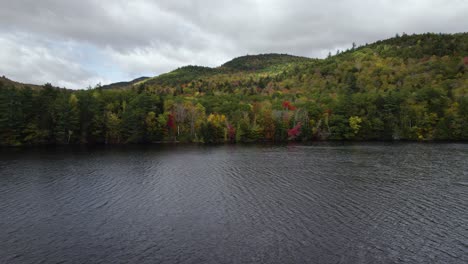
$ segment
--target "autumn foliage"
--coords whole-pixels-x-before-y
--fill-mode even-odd
[[[152,78],[139,78],[135,80],[76,91],[54,87],[50,83],[43,86],[18,83],[0,76],[0,146],[52,144],[114,144],[168,142],[202,142],[206,143],[283,141],[292,140],[436,140],[447,141],[468,140],[468,90],[467,79],[468,55],[466,51],[468,33],[454,34],[438,34],[406,35],[351,49],[325,59],[312,59],[281,54],[250,55],[237,58],[218,67],[187,66]]]
[[[175,129],[175,123],[174,116],[171,112],[168,116],[167,127],[171,129]]]
[[[292,105],[289,101],[283,101],[282,106],[284,109],[292,111],[296,110],[296,107]]]
[[[230,124],[228,124],[227,127],[227,133],[229,141],[234,142],[236,138],[236,128]]]
[[[295,138],[301,134],[301,129],[302,125],[300,121],[298,124],[291,129],[288,130],[288,136],[290,139],[294,139]]]

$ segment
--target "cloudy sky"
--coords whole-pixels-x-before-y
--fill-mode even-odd
[[[468,31],[468,0],[292,0],[239,0],[233,1],[211,0],[79,0],[0,0],[0,74],[17,81],[38,84],[49,82],[58,86],[78,89],[99,83],[105,84],[113,82],[133,79],[142,76],[154,76],[184,65],[218,66],[230,59],[241,55],[276,52],[313,57],[324,57],[328,52],[350,47],[352,42],[363,44],[390,37],[403,32],[410,33],[438,32],[451,33]]]

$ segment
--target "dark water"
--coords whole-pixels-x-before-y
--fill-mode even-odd
[[[364,144],[293,146],[163,146],[84,149],[58,149],[0,150],[0,263],[468,263],[468,144],[396,144]]]

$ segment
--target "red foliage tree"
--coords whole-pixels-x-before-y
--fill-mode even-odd
[[[174,128],[175,130],[175,123],[174,116],[171,112],[171,114],[169,114],[167,124],[168,127],[173,130]]]
[[[228,124],[227,127],[228,139],[232,142],[234,142],[236,138],[236,128],[230,124]]]
[[[293,111],[296,110],[296,107],[292,105],[289,101],[283,101],[282,106],[284,108],[287,110]]]
[[[302,125],[300,121],[298,124],[291,129],[288,130],[288,135],[290,139],[294,139],[301,134],[301,130],[300,130]]]
[[[464,65],[468,65],[468,57],[464,57],[463,62],[464,60]]]

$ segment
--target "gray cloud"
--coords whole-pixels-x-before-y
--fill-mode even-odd
[[[46,81],[74,88],[80,88],[93,82],[118,81],[144,75],[155,75],[188,64],[216,66],[233,57],[248,54],[279,52],[314,57],[323,57],[330,51],[347,48],[354,42],[362,44],[393,36],[398,32],[414,33],[433,32],[460,32],[468,29],[468,2],[464,0],[443,1],[439,0],[387,0],[362,1],[340,0],[335,1],[315,0],[258,0],[218,1],[214,0],[198,1],[194,0],[182,1],[163,0],[157,1],[90,0],[74,1],[52,0],[0,0],[0,60],[0,73],[21,81],[39,83]]]
[[[0,36],[0,45],[1,49],[0,56],[0,73],[14,80],[18,80],[26,83],[39,84],[43,84],[49,82],[53,82],[55,86],[66,87],[83,88],[96,83],[109,81],[98,76],[98,73],[94,73],[87,70],[83,66],[76,62],[77,57],[70,57],[70,54],[79,54],[79,51],[74,52],[75,48],[69,43],[63,43],[58,46],[27,35],[12,35],[4,34]]]

